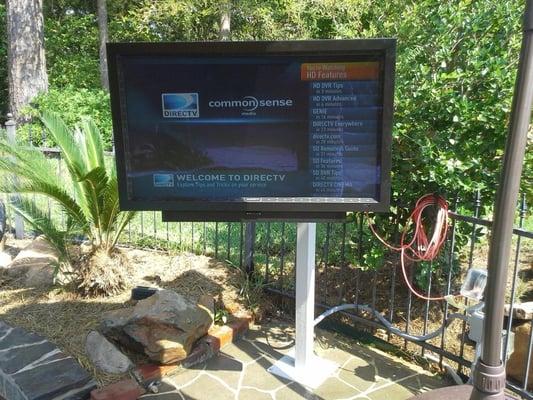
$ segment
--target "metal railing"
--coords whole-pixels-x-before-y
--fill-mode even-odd
[[[344,303],[365,304],[380,312],[391,322],[409,334],[416,335],[425,334],[443,324],[450,312],[448,303],[423,301],[413,296],[402,282],[398,269],[398,259],[386,253],[381,264],[372,266],[368,259],[379,246],[379,242],[371,240],[372,235],[362,214],[353,214],[349,222],[337,223],[321,223],[317,225],[316,309],[324,309]],[[121,244],[186,251],[207,254],[247,270],[256,284],[261,285],[278,299],[279,310],[291,314],[295,288],[296,224],[284,222],[254,223],[254,230],[244,223],[197,222],[162,223],[160,212],[140,212],[123,233]],[[409,268],[410,279],[428,293],[450,294],[456,292],[467,270],[474,267],[485,268],[491,220],[482,216],[483,205],[479,190],[472,198],[471,206],[465,208],[466,203],[455,201],[450,210],[451,225],[443,253],[435,262],[418,267]],[[474,357],[473,344],[468,339],[466,322],[458,321],[448,325],[441,336],[426,343],[410,341],[385,331],[367,312],[341,312],[336,321],[369,332],[400,349],[419,356],[436,360],[441,368],[446,365],[467,376]],[[513,232],[513,258],[508,271],[508,302],[510,310],[502,328],[509,333],[518,322],[513,316],[513,309],[531,278],[523,275],[530,271],[533,258],[533,232],[524,228],[528,211],[524,195],[517,209],[517,226]],[[526,398],[533,399],[531,374],[533,341],[532,321],[523,321],[529,324],[529,334],[519,360],[513,360],[513,364],[521,364],[521,370],[515,378],[508,376],[508,388]],[[49,215],[59,223],[65,223],[62,212],[48,199],[33,197],[46,207]],[[59,176],[65,172],[58,149],[47,147],[40,149],[56,163]],[[507,353],[510,344],[506,339],[503,353]],[[32,137],[44,138],[44,132]]]

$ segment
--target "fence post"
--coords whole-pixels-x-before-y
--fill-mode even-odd
[[[245,224],[244,254],[245,254],[244,264],[246,272],[249,276],[253,273],[254,269],[254,249],[256,233],[256,223],[252,221]]]
[[[14,144],[16,143],[16,123],[11,113],[7,113],[7,120],[5,124],[7,135],[8,142]],[[15,239],[22,239],[24,236],[24,221],[21,215],[15,213],[14,217]],[[17,202],[20,196],[14,195],[10,197],[10,202]]]

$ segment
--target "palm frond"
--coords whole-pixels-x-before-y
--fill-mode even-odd
[[[60,117],[56,113],[44,111],[41,115],[41,120],[46,127],[61,150],[63,158],[71,174],[79,180],[85,175],[86,175],[88,171],[83,162],[83,156],[78,143],[77,144],[73,134]]]
[[[82,128],[84,136],[84,144],[85,146],[87,159],[86,160],[88,165],[91,170],[98,167],[105,168],[104,159],[104,154],[102,141],[100,133],[96,125],[92,119],[85,118],[82,122]]]
[[[20,145],[9,143],[7,141],[0,139],[0,153],[4,153],[5,157],[0,157],[0,170],[30,179],[36,178],[42,181],[45,181],[55,185],[62,185],[57,175],[57,172],[47,158],[37,149]]]
[[[96,167],[80,179],[80,181],[85,187],[86,195],[85,200],[91,213],[93,223],[96,229],[101,229],[101,215],[103,211],[103,194],[106,189],[106,186],[108,182],[107,171],[101,167]]]
[[[83,212],[77,203],[65,190],[60,187],[50,183],[36,179],[18,179],[11,177],[5,177],[0,185],[0,192],[8,193],[35,194],[41,194],[55,201],[62,209],[75,223],[79,228],[87,227],[87,221]]]
[[[108,251],[116,246],[120,237],[120,236],[127,225],[135,216],[138,213],[135,211],[122,211],[119,215],[118,219],[115,225],[116,229],[114,231],[113,239],[108,244]]]
[[[65,263],[69,263],[69,257],[67,241],[68,232],[60,230],[55,226],[52,220],[48,217],[48,213],[41,209],[32,201],[23,198],[9,203],[9,207],[22,216],[25,221],[37,231],[42,233],[50,244],[57,250],[60,260],[58,261]]]

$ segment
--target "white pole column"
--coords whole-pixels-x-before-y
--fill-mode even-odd
[[[318,387],[339,368],[336,363],[320,358],[314,354],[313,344],[314,340],[314,313],[315,291],[315,259],[316,223],[298,223],[297,228],[296,271],[295,343],[294,349],[273,364],[268,370],[273,374],[299,383],[309,388],[314,389]]]
[[[297,228],[296,282],[296,311],[295,326],[296,330],[295,337],[295,370],[304,370],[310,362],[313,355],[314,310],[315,290],[315,257],[316,227],[316,223],[298,223]]]

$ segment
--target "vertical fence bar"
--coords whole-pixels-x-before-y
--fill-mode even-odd
[[[244,242],[244,263],[246,272],[250,277],[254,270],[254,252],[256,233],[256,222],[246,222],[246,232]]]
[[[511,330],[513,318],[514,306],[516,291],[516,285],[518,276],[519,268],[518,268],[521,249],[521,235],[517,235],[517,241],[516,245],[513,272],[509,313],[506,329],[507,333],[505,337],[504,348],[504,353],[503,360],[507,360],[507,358],[509,347],[509,337]],[[519,228],[522,228],[527,211],[526,196],[524,192],[521,200],[519,210]]]
[[[284,280],[283,276],[284,272],[285,254],[285,222],[282,222],[281,227],[281,239],[280,260],[280,276],[279,280],[280,290],[284,291],[283,290],[283,286]]]
[[[448,273],[446,291],[446,295],[449,295],[451,290],[451,283],[453,272],[454,251],[455,247],[456,233],[456,222],[454,218],[452,221],[451,234],[451,238],[449,254],[448,261]],[[448,316],[448,312],[449,308],[448,302],[444,302],[444,306],[443,319],[442,323],[444,327],[441,337],[441,341],[440,346],[441,350],[444,350],[445,337],[446,333],[446,329],[445,323]],[[454,211],[457,212],[459,200],[459,198],[457,195],[454,205]],[[439,356],[439,366],[442,370],[443,366],[443,357],[441,353]]]
[[[396,265],[391,266],[391,281],[390,292],[389,313],[389,321],[393,324],[394,314],[395,290],[396,276]],[[387,340],[390,341],[391,339],[391,333],[392,332],[388,331]]]
[[[270,234],[271,226],[270,222],[267,222],[266,227],[266,237],[265,253],[266,258],[265,261],[265,283],[268,284],[269,282],[269,270],[270,242]]]
[[[229,221],[227,224],[227,260],[229,261],[231,260],[230,255],[231,257],[231,224]]]
[[[207,224],[204,220],[203,225],[203,254],[205,255],[207,252]]]
[[[469,258],[468,265],[468,269],[471,269],[473,264],[473,255],[475,247],[476,235],[476,229],[477,225],[474,221],[472,224],[472,232],[470,240]],[[462,359],[464,355],[464,351],[466,336],[466,321],[462,321],[461,337],[460,352],[460,356]],[[474,217],[475,219],[479,218],[479,212],[481,204],[480,191],[479,188],[476,192],[474,203]],[[459,364],[459,372],[461,372],[462,368]],[[465,305],[467,305],[467,301],[465,298]]]
[[[169,241],[169,223],[168,221],[165,223],[166,227],[166,240],[168,244]]]
[[[153,220],[153,229],[154,245],[156,245],[157,241],[157,232],[156,211],[153,211],[153,216],[152,214]]]
[[[358,245],[357,249],[358,259],[358,266],[356,266],[356,274],[355,278],[356,282],[355,291],[355,303],[359,305],[359,300],[360,278],[360,267],[363,260],[362,236],[363,234],[362,230],[363,224],[363,215],[362,212],[359,217],[359,222],[354,220],[354,225],[356,225],[358,232],[357,239],[358,237]],[[358,311],[358,309],[355,310]]]
[[[405,331],[408,335],[409,333],[410,324],[411,318],[412,296],[412,294],[410,290],[408,290],[407,305],[407,315]],[[409,277],[411,283],[412,281],[413,274],[412,272],[412,268],[410,268],[409,271]],[[407,350],[407,346],[408,342],[407,340],[404,340],[404,349]]]
[[[239,266],[242,267],[243,265],[243,249],[244,229],[244,224],[242,221],[240,224],[240,230],[239,249]]]
[[[468,269],[472,269],[473,259],[473,254],[475,249],[476,235],[476,231],[477,225],[474,221],[472,224],[472,232],[470,240],[470,249],[469,254]],[[474,217],[475,219],[479,218],[479,212],[481,204],[480,193],[480,192],[479,188],[476,192],[474,203]]]
[[[140,213],[141,235],[141,239],[144,239],[144,213],[142,210]]]
[[[326,225],[326,235],[324,247],[324,279],[322,280],[324,285],[324,295],[323,299],[324,304],[328,304],[328,272],[329,250],[330,245],[331,227],[331,223],[328,222]]]
[[[372,277],[372,310],[375,311],[376,307],[376,301],[377,281],[377,269],[375,268],[373,268]]]
[[[342,226],[342,232],[341,253],[340,257],[341,267],[341,272],[342,270],[341,277],[342,281],[341,283],[339,297],[340,295],[339,303],[343,302],[345,296],[347,284],[345,283],[349,280],[348,273],[348,266],[346,260],[346,243],[347,227],[347,223],[343,221]]]
[[[194,222],[191,222],[191,253],[195,253],[194,242]]]
[[[423,330],[423,334],[424,336],[427,332],[427,327],[428,323],[429,313],[430,302],[429,297],[431,297],[432,272],[433,262],[431,261],[429,266],[430,270],[428,278],[427,297],[429,298],[426,300],[424,318]],[[425,348],[421,346],[421,355],[424,356],[425,352]]]
[[[215,222],[215,244],[214,242],[215,250],[215,259],[218,259],[219,237],[219,223],[217,222]]]
[[[182,223],[180,222],[178,222],[179,241],[179,245],[180,251],[183,251],[182,234]]]

